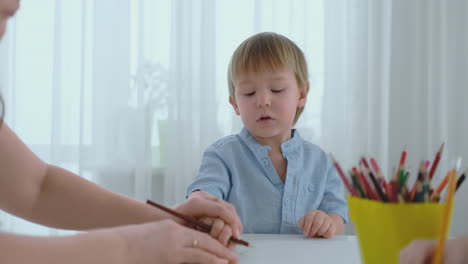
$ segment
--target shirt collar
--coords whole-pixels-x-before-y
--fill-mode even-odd
[[[286,141],[281,144],[281,149],[284,156],[287,156],[294,153],[299,151],[302,141],[302,139],[299,133],[296,129],[291,129],[292,137]],[[260,154],[264,155],[269,153],[267,152],[272,148],[269,146],[261,145],[251,134],[244,126],[239,135],[244,141],[255,153]]]

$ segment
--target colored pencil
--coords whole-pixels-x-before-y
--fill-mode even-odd
[[[365,157],[361,157],[361,162],[364,166],[365,172],[364,170],[365,175],[367,173],[369,176],[380,199],[380,200],[384,201],[388,201],[388,199],[382,190],[382,187],[378,182],[372,171],[371,171],[369,166]]]
[[[440,230],[438,243],[434,251],[433,264],[438,264],[442,263],[444,253],[445,241],[448,234],[449,220],[452,213],[453,207],[453,197],[455,192],[457,171],[451,169],[449,179],[449,187],[447,197],[443,211],[441,228]]]
[[[438,165],[441,158],[442,153],[445,143],[443,143],[440,148],[438,152],[437,152],[431,167],[429,174],[431,181],[434,175]]]
[[[147,204],[151,205],[160,209],[187,222],[193,226],[199,228],[204,232],[209,233],[211,229],[211,226],[202,222],[198,220],[193,217],[182,214],[176,211],[159,204],[156,203],[150,200],[147,200]],[[249,242],[239,239],[232,237],[230,239],[231,242],[243,245],[247,247],[253,247]]]
[[[468,172],[466,170],[460,177],[457,181],[456,187],[456,191],[457,191],[463,182],[464,182],[466,173]]]
[[[344,183],[349,192],[350,193],[354,196],[358,196],[358,194],[357,192],[347,178],[344,173],[339,164],[331,153],[330,152],[330,156],[336,169],[337,170],[339,175]]]

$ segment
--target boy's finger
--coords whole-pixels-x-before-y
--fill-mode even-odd
[[[218,218],[213,221],[213,226],[212,224],[210,235],[214,238],[218,238],[224,227],[225,226],[223,220],[222,220]]]
[[[324,235],[325,238],[331,238],[335,235],[336,231],[336,226],[333,224],[331,224],[327,231]]]
[[[330,228],[331,227],[331,223],[325,221],[322,225],[317,232],[317,236],[324,236]]]
[[[316,235],[318,231],[322,226],[325,220],[323,214],[317,214],[312,225],[311,229],[309,233],[312,236],[316,236]]]
[[[235,221],[239,224],[236,226],[240,233],[242,233],[243,229],[243,227],[239,217],[238,216],[235,207],[231,204],[207,192],[201,191],[201,196],[206,198],[207,199],[217,203],[219,203],[230,211],[230,213],[234,215]],[[227,221],[229,224],[233,224],[231,222]],[[241,235],[239,234],[238,234],[239,236]]]
[[[302,228],[303,230],[304,226],[304,217],[302,217],[299,221],[298,223],[298,227]]]
[[[223,245],[227,246],[230,238],[232,235],[232,230],[230,226],[224,226],[224,227],[221,233],[218,238],[218,239]]]
[[[307,215],[304,220],[304,228],[303,230],[304,236],[309,237],[310,233],[310,230],[312,225],[314,221],[314,218],[315,214],[311,215]]]
[[[214,221],[214,219],[212,218],[205,217],[198,220],[200,220],[200,221],[208,225],[212,226]]]
[[[207,216],[215,218],[220,218],[233,227],[233,229],[238,229],[242,232],[242,225],[239,217],[236,212],[234,207],[230,204],[220,199],[216,200],[198,195],[188,198],[191,199],[190,210],[189,214],[196,216]]]

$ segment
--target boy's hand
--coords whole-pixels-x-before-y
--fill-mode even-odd
[[[232,235],[236,238],[240,238],[240,234],[242,233],[243,227],[239,217],[236,212],[235,207],[231,204],[208,193],[203,191],[195,191],[190,194],[187,200],[184,204],[191,206],[187,206],[182,210],[181,206],[177,206],[178,211],[191,215],[199,219],[205,223],[212,226],[210,234],[212,237],[220,241],[223,245],[234,247],[229,245],[229,239]],[[205,205],[209,204],[211,210],[195,210],[197,203]],[[198,212],[197,213],[191,212],[193,213],[184,212],[189,208]]]
[[[301,218],[299,222],[298,221],[298,226],[303,229],[303,235],[310,238],[313,237],[319,237],[330,238],[334,236],[336,232],[336,224],[330,216],[324,212],[319,210],[312,210]]]
[[[233,236],[236,238],[240,238],[233,234],[233,232],[232,228],[220,218],[219,218],[204,217],[200,219],[199,220],[211,226],[211,229],[210,234],[213,238],[218,240],[221,244],[230,248],[234,248],[236,244],[234,243],[229,243],[229,239]]]

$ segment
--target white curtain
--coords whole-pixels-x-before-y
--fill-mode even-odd
[[[302,127],[304,136],[319,139],[323,65],[323,1],[290,1],[140,0],[131,1],[99,0],[66,1],[61,0],[25,1],[15,18],[10,21],[7,33],[0,45],[0,88],[6,103],[6,121],[39,156],[48,162],[62,166],[114,191],[143,200],[149,198],[171,205],[184,200],[186,188],[195,177],[203,151],[210,144],[221,137],[241,131],[242,123],[228,104],[227,65],[233,51],[244,39],[259,31],[274,31],[285,35],[297,42],[305,52],[309,61],[313,90],[303,118],[298,125]],[[0,230],[45,235],[62,233],[62,231],[36,226],[0,212]]]
[[[325,2],[325,53],[324,57],[325,77],[321,128],[323,132],[320,142],[325,149],[334,152],[345,169],[357,164],[359,156],[366,154],[375,157],[388,175],[397,164],[402,150],[407,144],[408,150],[407,163],[412,171],[413,182],[419,161],[426,159],[432,161],[441,144],[445,141],[443,156],[434,180],[437,185],[447,171],[454,166],[457,157],[465,158],[463,168],[468,167],[468,121],[468,3],[462,0],[438,1],[417,0],[411,1],[398,0],[388,1],[358,0],[344,1],[336,0]],[[468,201],[468,188],[465,183],[457,193],[452,228],[452,235],[468,234],[468,213],[465,208]]]
[[[298,0],[294,1],[266,0],[219,1],[211,0],[98,0],[66,1],[62,0],[24,1],[18,14],[9,24],[8,32],[0,45],[0,89],[6,101],[6,121],[33,150],[46,161],[69,169],[110,189],[138,199],[150,198],[169,205],[182,201],[188,184],[194,179],[204,148],[221,137],[241,131],[242,123],[229,106],[226,79],[227,64],[233,51],[247,37],[260,31],[275,31],[292,39],[304,50],[310,68],[311,90],[305,111],[297,126],[305,138],[334,153],[344,168],[349,168],[363,153],[375,157],[387,173],[395,165],[404,146],[408,145],[408,162],[414,170],[420,159],[432,159],[441,142],[447,143],[436,181],[458,155],[468,159],[468,141],[463,136],[467,128],[467,40],[468,36],[467,5],[464,1],[446,1]],[[0,230],[36,234],[55,234],[59,231],[25,223],[0,211]],[[462,186],[457,198],[453,228],[455,235],[466,232],[468,215],[462,211],[462,203],[468,200],[468,191]]]

